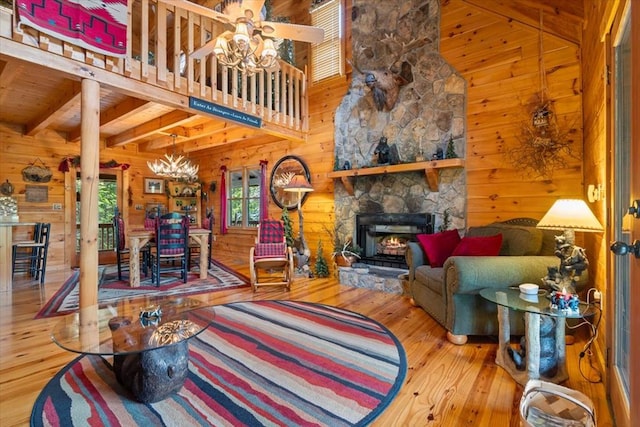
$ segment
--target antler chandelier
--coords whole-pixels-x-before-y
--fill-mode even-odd
[[[218,36],[213,51],[216,57],[221,64],[231,67],[236,67],[244,73],[251,75],[263,69],[268,70],[278,68],[278,55],[272,38],[263,38],[259,35],[253,33],[253,26],[251,22],[237,22],[235,32],[227,31]]]
[[[198,177],[199,166],[191,163],[190,160],[181,155],[175,157],[175,143],[177,135],[172,133],[173,143],[173,154],[164,154],[165,159],[157,159],[153,162],[148,161],[147,164],[151,171],[155,174],[159,176],[175,179],[182,179],[188,181],[196,181]]]

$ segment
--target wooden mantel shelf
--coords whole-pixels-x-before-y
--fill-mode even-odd
[[[354,192],[352,178],[360,176],[376,175],[424,170],[427,185],[429,186],[430,190],[435,192],[439,191],[439,178],[438,169],[447,168],[457,168],[464,167],[464,159],[455,158],[453,159],[448,159],[427,161],[411,163],[364,168],[335,171],[328,173],[328,178],[340,178],[348,193],[353,196]]]

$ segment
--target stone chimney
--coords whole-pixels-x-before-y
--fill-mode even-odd
[[[338,168],[361,168],[378,166],[375,150],[381,138],[385,137],[402,164],[423,160],[430,160],[439,152],[445,156],[451,139],[457,157],[464,158],[466,141],[465,135],[466,81],[439,53],[440,9],[439,0],[389,0],[383,1],[353,0],[352,25],[353,61],[360,71],[387,70],[402,76],[404,85],[400,86],[397,101],[390,110],[381,110],[376,106],[372,92],[365,82],[366,76],[353,69],[351,87],[338,108],[335,120],[335,162]],[[451,223],[449,228],[464,229],[466,213],[466,191],[464,169],[441,169],[439,191],[431,191],[426,183],[424,172],[407,172],[359,177],[354,180],[354,195],[350,196],[338,180],[335,184],[335,202],[336,228],[346,235],[352,235],[356,213],[411,213],[428,212],[436,215],[436,232],[441,225],[444,212],[448,211]]]

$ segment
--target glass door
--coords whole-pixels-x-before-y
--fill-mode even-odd
[[[114,249],[115,239],[113,224],[114,211],[118,204],[118,174],[101,173],[99,176],[98,199],[99,199],[98,206],[99,219],[98,240],[99,264],[113,264],[115,261],[115,253]],[[76,194],[75,213],[76,235],[76,262],[74,267],[79,267],[80,237],[80,217],[81,205],[80,200],[81,182],[80,173],[76,174]]]
[[[637,122],[639,105],[637,81],[632,81],[632,68],[633,56],[631,42],[632,36],[632,18],[637,26],[639,13],[635,10],[633,19],[631,8],[633,2],[628,2],[618,26],[613,29],[613,116],[613,193],[611,223],[613,240],[629,245],[639,239],[640,214],[635,215],[628,211],[634,200],[640,200],[640,185],[637,181],[640,151],[639,127]],[[640,344],[637,318],[639,309],[637,296],[640,260],[632,254],[626,255],[612,256],[612,269],[613,285],[610,289],[611,301],[607,308],[613,323],[611,330],[611,355],[609,367],[609,385],[613,410],[616,424],[620,426],[629,426],[634,418],[638,416],[637,402],[631,404],[637,397],[637,367],[632,364],[637,355],[633,354]],[[635,57],[636,66],[640,58]]]

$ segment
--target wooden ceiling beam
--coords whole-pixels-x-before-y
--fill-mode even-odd
[[[16,78],[20,76],[24,71],[24,63],[21,61],[0,61],[0,105],[4,105],[4,102],[10,91],[9,89],[12,88],[14,82]]]
[[[189,128],[184,129],[181,133],[175,132],[180,137],[177,141],[177,143],[182,143],[217,134],[240,126],[218,120],[209,120],[209,122],[200,124]],[[145,143],[141,143],[139,147],[140,151],[145,151],[145,152],[163,149],[172,144],[171,142],[167,143],[165,139],[160,138]]]
[[[28,136],[32,136],[44,129],[58,117],[73,109],[79,110],[80,106],[81,88],[81,83],[74,81],[67,81],[68,83],[61,93],[56,96],[57,102],[51,105],[38,117],[25,126],[25,134]]]
[[[189,121],[195,114],[179,110],[175,110],[171,112],[142,124],[117,135],[107,138],[107,147],[116,147],[125,145],[170,128],[179,126],[183,123]]]
[[[153,105],[153,104],[148,101],[133,97],[129,97],[122,102],[100,113],[100,125],[101,129],[105,126],[116,121],[126,119],[144,111],[146,109]],[[78,126],[68,134],[68,140],[74,142],[80,140],[80,126]]]
[[[218,146],[249,140],[257,137],[261,137],[266,135],[262,130],[239,126],[234,126],[224,131],[191,141],[185,143],[181,145],[181,151],[187,153],[193,152]]]

